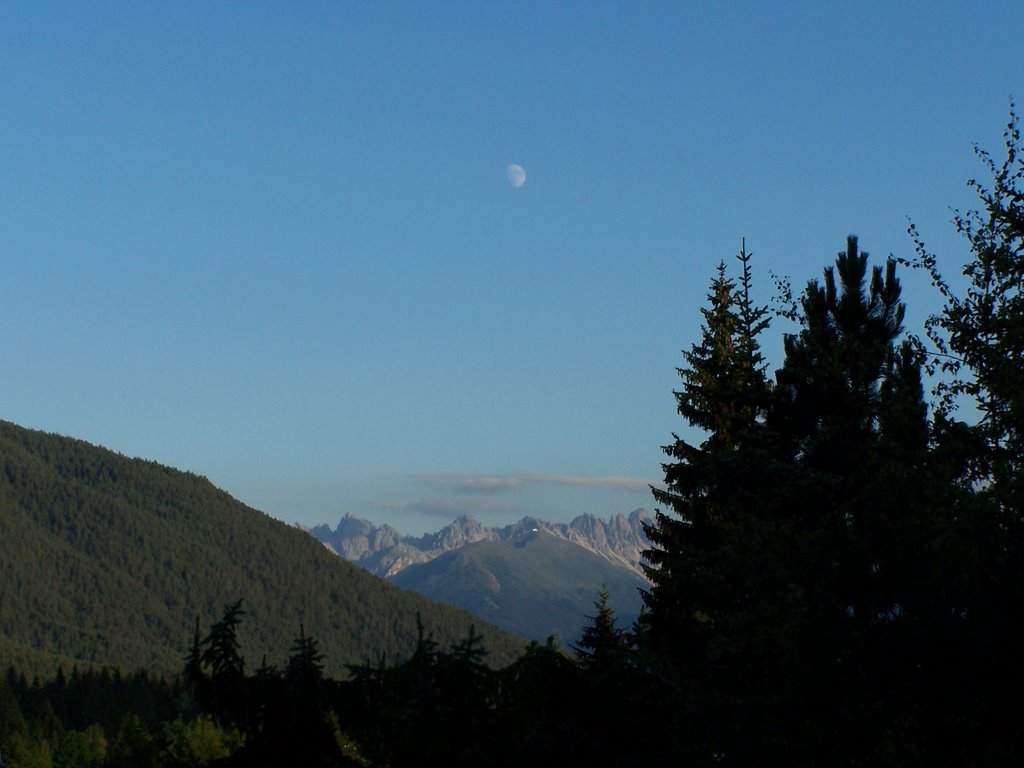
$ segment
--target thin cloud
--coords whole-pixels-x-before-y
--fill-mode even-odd
[[[418,480],[431,489],[447,493],[489,495],[518,490],[524,485],[523,477],[516,475],[480,475],[458,474],[435,474],[419,476]]]
[[[421,499],[399,504],[382,502],[376,502],[369,504],[372,508],[384,511],[406,512],[452,519],[463,515],[476,516],[513,513],[520,511],[516,504],[498,499],[487,499],[481,500],[463,496],[454,498],[448,497],[432,499]]]
[[[606,488],[620,490],[646,492],[656,482],[648,479],[619,476],[552,475],[543,474],[533,474],[524,476],[527,482],[542,484],[584,487]]]
[[[492,494],[517,490],[523,486],[524,482],[522,478],[511,476],[485,476],[464,478],[453,486],[452,490],[458,493],[485,494]]]
[[[423,476],[420,480],[432,488],[458,494],[491,495],[519,490],[528,485],[550,485],[589,488],[598,488],[647,493],[651,486],[664,487],[661,482],[648,479],[620,476],[600,476],[530,473],[514,473],[503,475],[486,475],[446,474]]]

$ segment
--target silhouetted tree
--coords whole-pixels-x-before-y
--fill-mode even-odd
[[[624,631],[616,626],[616,618],[613,610],[608,603],[610,595],[606,585],[602,585],[594,605],[596,611],[594,615],[587,616],[588,624],[584,627],[581,639],[573,648],[576,657],[583,668],[595,672],[601,672],[618,668],[625,663],[629,645]]]
[[[914,266],[925,269],[945,300],[943,311],[927,320],[926,331],[933,346],[929,368],[949,375],[937,385],[942,415],[949,417],[961,395],[973,400],[981,417],[974,428],[984,449],[973,475],[989,484],[989,490],[1019,494],[1024,460],[1024,152],[1018,118],[1011,102],[1010,119],[1004,131],[1005,157],[998,165],[986,151],[976,147],[975,151],[993,178],[990,187],[972,178],[967,184],[977,192],[982,208],[954,214],[954,227],[968,242],[973,259],[962,269],[968,283],[962,296],[947,283],[940,270],[938,258],[927,250],[914,225],[909,228],[918,250]]]
[[[787,760],[804,763],[904,762],[921,741],[899,739],[900,728],[912,727],[940,739],[932,680],[954,658],[940,643],[956,636],[964,595],[956,486],[949,462],[931,450],[919,355],[901,336],[904,312],[894,261],[868,271],[868,259],[852,236],[822,280],[809,282],[792,317],[800,323],[799,332],[785,336],[785,361],[770,389],[748,347],[737,345],[738,299],[721,266],[709,300],[701,343],[690,350],[678,399],[681,416],[707,434],[699,449],[679,439],[665,450],[678,461],[665,465],[666,489],[654,493],[675,515],[660,513],[652,533],[652,586],[638,636],[645,665],[653,672],[673,713],[669,723],[682,737],[666,746],[697,762],[749,763],[755,760]],[[736,395],[744,390],[757,394],[749,400]]]
[[[883,737],[907,710],[891,711],[905,692],[907,666],[890,664],[897,650],[910,652],[905,630],[925,618],[921,595],[906,575],[908,562],[925,567],[939,529],[930,518],[941,515],[928,504],[939,479],[928,471],[928,429],[920,375],[920,362],[907,341],[898,344],[905,312],[894,259],[868,273],[866,255],[852,236],[822,281],[809,283],[802,299],[803,329],[785,338],[785,363],[779,372],[768,423],[780,462],[787,468],[771,536],[783,535],[772,551],[781,599],[766,595],[771,631],[762,635],[772,660],[765,672],[763,738],[780,730],[779,720],[785,720],[786,749],[800,750],[807,760],[856,760],[855,754],[836,755],[834,745],[862,730],[879,738],[862,742],[870,760],[899,761],[899,755],[884,754]]]
[[[298,689],[309,692],[314,690],[323,681],[324,655],[319,651],[317,639],[305,635],[304,627],[300,622],[300,633],[291,649],[291,654],[285,672],[285,677],[287,681]]]
[[[223,726],[245,727],[245,713],[246,709],[244,659],[240,652],[237,629],[245,612],[242,607],[243,600],[239,599],[234,604],[225,605],[222,619],[211,626],[209,633],[202,641],[203,649],[201,657],[202,665],[209,669],[210,711],[217,723]]]
[[[182,675],[186,686],[196,701],[203,707],[211,705],[210,697],[209,680],[203,669],[203,661],[202,638],[200,631],[200,619],[196,617],[192,643],[189,653],[186,657]]]
[[[918,253],[911,264],[926,271],[944,299],[944,308],[926,322],[928,370],[939,377],[934,391],[939,401],[934,431],[935,452],[958,481],[956,492],[957,583],[952,599],[954,614],[960,618],[956,634],[944,640],[958,651],[956,660],[946,660],[946,685],[931,698],[942,702],[948,720],[959,724],[946,733],[963,735],[963,756],[993,764],[1011,764],[1020,757],[1006,735],[1017,728],[1013,711],[994,702],[1016,697],[1024,682],[1024,670],[1015,639],[1024,611],[1024,453],[1024,153],[1018,117],[1011,102],[1009,120],[1003,132],[1005,157],[997,163],[986,150],[974,148],[992,179],[988,182],[968,181],[980,200],[978,209],[954,213],[953,226],[967,241],[971,256],[961,272],[967,284],[962,288],[945,280],[938,257],[928,251],[914,225],[909,228]],[[965,411],[971,423],[960,419]]]
[[[648,643],[673,647],[705,621],[702,591],[713,587],[701,575],[707,570],[701,559],[714,550],[714,538],[729,504],[724,497],[738,488],[739,472],[745,468],[737,460],[740,450],[746,448],[765,411],[770,390],[765,375],[757,338],[766,326],[765,311],[750,302],[750,257],[743,246],[739,258],[744,268],[740,291],[726,273],[725,263],[721,263],[708,295],[709,306],[701,310],[704,317],[700,341],[683,354],[687,366],[677,369],[684,386],[675,393],[678,411],[688,425],[703,432],[705,439],[698,447],[676,434],[663,451],[673,460],[663,465],[666,488],[653,490],[655,498],[662,505],[647,533],[653,545],[645,554],[652,588],[645,596],[646,609],[642,628]]]
[[[665,706],[656,715],[664,720],[650,730],[661,740],[657,749],[693,760],[713,752],[713,743],[730,740],[728,710],[734,700],[734,689],[726,680],[738,667],[728,660],[731,636],[729,622],[760,587],[755,545],[761,503],[771,463],[764,455],[762,428],[771,393],[757,339],[767,325],[765,310],[752,304],[750,257],[744,246],[738,256],[743,269],[740,286],[727,276],[725,263],[720,264],[704,309],[700,340],[684,353],[685,366],[678,369],[683,388],[675,392],[677,410],[687,425],[704,435],[699,446],[677,434],[664,450],[671,460],[663,465],[666,487],[652,489],[660,507],[647,531],[653,546],[645,553],[651,588],[644,596],[646,610],[638,623],[637,639],[653,693]]]

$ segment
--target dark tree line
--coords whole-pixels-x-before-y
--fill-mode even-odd
[[[551,640],[545,645],[531,644],[518,660],[499,670],[488,665],[484,638],[471,625],[464,639],[443,650],[417,618],[418,638],[410,657],[389,664],[386,659],[350,666],[346,680],[327,679],[317,641],[301,630],[283,671],[262,663],[253,675],[246,675],[236,630],[243,612],[241,602],[226,606],[223,618],[203,637],[198,636],[185,664],[185,681],[199,707],[219,728],[242,735],[237,749],[223,764],[242,765],[330,764],[335,765],[517,765],[546,760],[573,764],[584,758],[606,764],[627,764],[636,758],[636,736],[630,725],[638,725],[641,688],[631,670],[629,639],[618,627],[603,591],[573,659]]]
[[[1001,166],[979,151],[994,178],[991,189],[973,181],[983,208],[955,216],[971,250],[963,297],[950,288],[916,232],[917,260],[947,301],[944,310],[929,321],[926,341],[907,336],[895,260],[872,267],[853,236],[820,281],[811,281],[786,313],[799,327],[784,337],[785,360],[771,380],[756,343],[769,315],[750,301],[749,256],[742,251],[739,283],[729,279],[724,264],[712,284],[701,340],[685,353],[677,401],[681,417],[705,436],[699,446],[678,436],[666,447],[665,488],[654,492],[662,507],[651,528],[650,579],[638,640],[644,663],[664,682],[668,701],[656,723],[669,748],[697,765],[765,762],[801,765],[1017,765],[1021,759],[1016,707],[1006,705],[1020,690],[1022,667],[1015,640],[1022,613],[1022,431],[1024,408],[1024,168],[1016,116],[1005,132],[1007,156]],[[931,409],[922,384],[922,369],[941,374]],[[981,418],[972,424],[956,418],[958,405],[976,406]]]

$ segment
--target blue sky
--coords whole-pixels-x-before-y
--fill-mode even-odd
[[[951,208],[973,205],[965,181],[985,174],[971,151],[975,142],[998,155],[1010,97],[1024,98],[1020,45],[1024,6],[1018,2],[960,3],[632,3],[95,3],[0,5],[0,316],[6,335],[0,375],[0,417],[204,474],[235,496],[287,522],[334,522],[347,511],[412,532],[436,529],[460,512],[500,525],[529,514],[562,521],[585,511],[606,516],[651,504],[646,484],[659,479],[662,444],[681,428],[672,397],[681,350],[696,339],[706,287],[719,260],[732,258],[745,236],[765,303],[773,292],[769,271],[790,276],[797,287],[819,274],[853,232],[874,256],[909,255],[908,215],[953,274],[967,257],[950,224]],[[938,305],[922,277],[904,274],[911,331]],[[776,366],[784,324],[775,324],[764,343]],[[505,175],[511,162],[524,166],[527,182],[515,189]]]

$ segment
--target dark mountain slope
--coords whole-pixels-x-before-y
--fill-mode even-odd
[[[308,535],[240,503],[202,477],[125,456],[75,440],[0,422],[0,636],[8,647],[28,647],[45,653],[130,668],[138,666],[177,672],[199,615],[203,630],[220,615],[224,605],[242,596],[247,613],[240,628],[242,649],[254,669],[265,652],[270,663],[283,664],[303,622],[306,632],[319,640],[330,674],[342,674],[344,663],[359,662],[386,652],[390,657],[408,655],[414,646],[416,612],[443,647],[464,637],[472,621],[483,631],[494,662],[506,661],[523,647],[521,642],[467,614],[401,590],[332,555]]]
[[[626,627],[638,614],[641,602],[639,589],[647,583],[625,569],[592,552],[542,529],[528,529],[514,539],[476,541],[447,552],[426,563],[409,566],[392,578],[395,583],[436,599],[463,607],[486,619],[521,635],[540,641],[554,633],[564,645],[578,640],[587,615],[594,614],[594,601],[602,584],[607,584],[611,593],[610,605],[616,611],[620,626]]]

